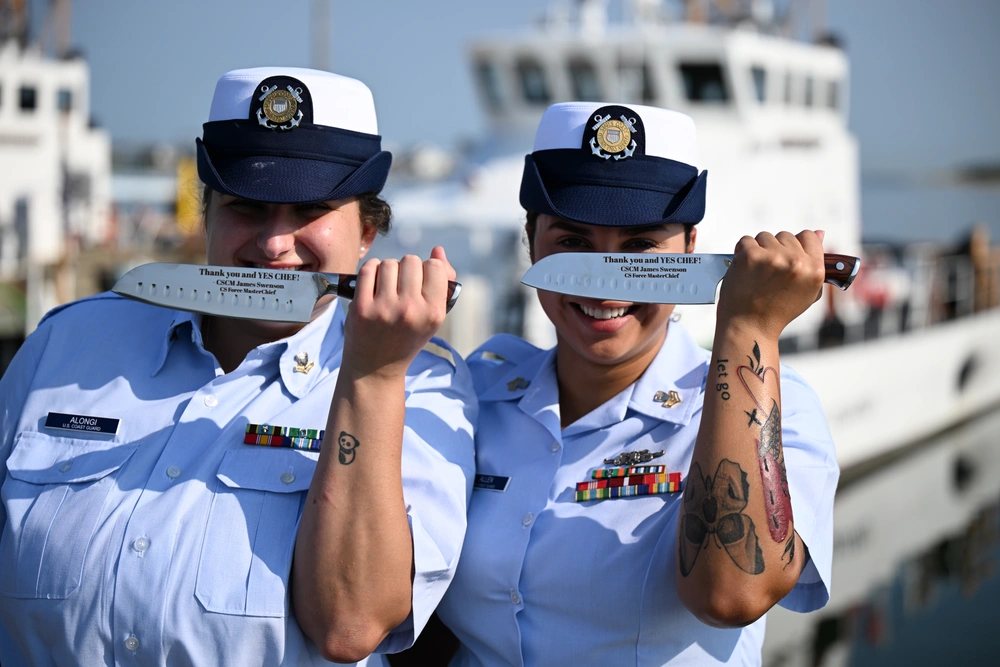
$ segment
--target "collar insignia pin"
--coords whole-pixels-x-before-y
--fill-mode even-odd
[[[310,362],[308,359],[308,354],[305,352],[300,352],[293,357],[297,365],[294,368],[294,372],[307,374],[311,371],[315,364],[315,362]]]
[[[530,385],[530,381],[527,380],[521,377],[517,377],[507,383],[508,390],[512,392],[522,389],[526,389]]]
[[[670,390],[668,393],[661,391],[656,392],[653,398],[654,401],[662,403],[662,407],[671,408],[682,402],[682,400],[679,394],[676,390]]]
[[[642,464],[664,455],[664,451],[651,452],[647,449],[638,451],[624,452],[611,459],[604,459],[604,463],[608,465],[619,466],[632,466]]]

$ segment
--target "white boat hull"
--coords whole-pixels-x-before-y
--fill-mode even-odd
[[[802,374],[819,395],[835,442],[841,467],[845,468],[874,459],[900,447],[930,436],[982,412],[1000,402],[1000,310],[992,310],[923,329],[860,344],[787,356],[781,360]]]

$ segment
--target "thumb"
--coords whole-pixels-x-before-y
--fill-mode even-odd
[[[442,246],[436,246],[431,250],[430,258],[439,260],[443,262],[445,266],[449,280],[453,280],[456,278],[457,274],[455,270],[447,259],[446,252]]]

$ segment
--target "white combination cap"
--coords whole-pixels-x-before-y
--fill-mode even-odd
[[[268,92],[260,88],[265,79],[277,76],[293,77],[305,84],[312,96],[313,124],[350,130],[374,135],[378,134],[375,107],[371,90],[361,81],[332,73],[318,70],[299,68],[264,67],[234,70],[223,75],[217,83],[210,110],[209,122],[249,118],[252,99],[264,95]]]
[[[645,130],[645,155],[669,159],[698,167],[698,148],[695,124],[691,117],[682,113],[656,107],[637,105],[612,105],[626,107],[640,116]],[[554,149],[581,148],[585,131],[588,127],[600,123],[594,114],[599,108],[611,106],[607,103],[589,102],[568,102],[550,105],[544,113],[537,129],[534,142],[533,151]]]

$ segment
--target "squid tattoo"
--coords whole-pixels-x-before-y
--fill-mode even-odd
[[[743,386],[756,405],[752,412],[748,412],[748,427],[760,426],[757,444],[758,459],[768,520],[768,528],[773,540],[780,543],[787,539],[792,518],[792,510],[781,441],[781,419],[779,406],[773,398],[769,398],[770,406],[766,408],[765,387],[770,377],[777,381],[778,373],[774,368],[765,366],[761,363],[759,345],[755,342],[752,358],[748,355],[749,365],[742,365],[737,368],[737,374]],[[759,418],[768,414],[762,423]]]
[[[678,541],[679,563],[683,577],[689,575],[700,553],[714,540],[716,547],[724,549],[738,567],[749,574],[760,574],[766,568],[753,520],[743,512],[748,503],[749,485],[746,474],[737,463],[727,459],[722,459],[713,477],[703,476],[700,466],[697,462],[692,465],[683,499],[685,513],[681,520],[681,533],[684,538]]]

